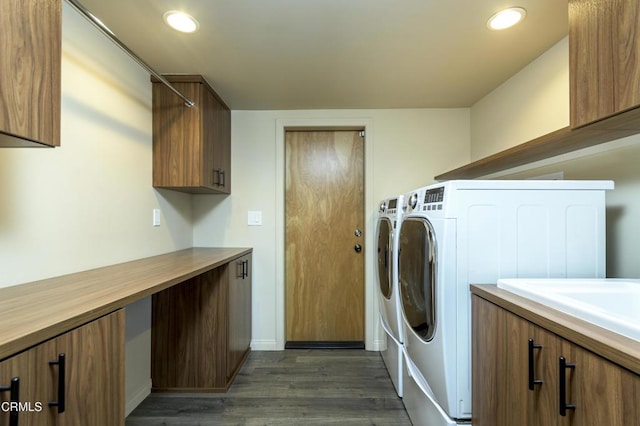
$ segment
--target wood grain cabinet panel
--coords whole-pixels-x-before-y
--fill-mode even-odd
[[[571,126],[575,128],[594,122],[640,105],[640,41],[638,34],[640,27],[640,6],[636,0],[569,0],[570,94]]]
[[[56,146],[60,145],[61,89],[61,0],[1,0],[0,5],[0,42],[2,57],[0,64],[0,147],[19,147]]]
[[[228,345],[227,380],[231,381],[240,367],[244,358],[247,354],[250,346],[251,336],[251,323],[252,319],[251,310],[251,285],[252,281],[251,274],[251,255],[246,255],[235,261],[230,265],[229,290],[229,311],[228,334]]]
[[[249,352],[251,336],[251,295],[250,254],[249,254],[153,295],[152,300],[152,383],[154,391],[214,392],[225,391],[230,385]]]
[[[231,137],[231,119],[230,110],[201,75],[168,75],[164,77],[177,89],[194,102],[195,106],[190,108],[185,105],[184,101],[156,79],[152,78],[153,84],[153,187],[163,188],[192,193],[230,193],[231,187],[230,149]]]
[[[19,379],[19,411],[12,413],[0,409],[0,425],[42,426],[51,425],[92,425],[101,426],[124,425],[124,311],[120,310],[40,344],[19,354],[0,362],[0,387],[10,387],[13,379]],[[12,403],[11,389],[0,392],[0,404]],[[64,367],[60,367],[61,353],[64,358]]]
[[[60,415],[60,425],[74,426],[81,425],[124,425],[125,413],[125,310],[119,310],[113,313],[64,334],[58,338],[58,353],[66,353],[66,411]]]
[[[473,318],[472,351],[473,426],[496,426],[529,425],[552,426],[640,425],[640,413],[637,408],[640,397],[640,376],[635,374],[512,313],[475,295],[472,299]],[[569,406],[561,415],[561,400]],[[561,368],[560,357],[564,357],[566,368]]]

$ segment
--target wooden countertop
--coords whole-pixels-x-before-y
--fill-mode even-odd
[[[490,285],[471,285],[471,293],[480,297],[551,332],[635,373],[640,375],[640,343],[634,340],[595,325],[542,304],[499,288],[494,284]]]
[[[28,348],[155,293],[222,265],[251,252],[251,248],[192,248],[156,256],[15,286],[0,289],[0,360],[20,352]]]

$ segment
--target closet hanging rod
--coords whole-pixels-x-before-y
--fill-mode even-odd
[[[141,66],[165,85],[178,96],[184,100],[187,107],[193,107],[195,103],[180,92],[165,78],[161,74],[156,71],[118,39],[112,31],[99,19],[81,4],[76,0],[65,0],[71,5],[115,44],[119,47]]]

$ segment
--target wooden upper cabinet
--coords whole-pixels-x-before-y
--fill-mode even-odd
[[[569,0],[570,87],[571,126],[575,128],[616,114],[640,105],[640,41],[638,33],[640,29],[640,6],[636,0]]]
[[[185,105],[184,101],[158,80],[152,78],[153,84],[153,186],[191,193],[230,193],[231,183],[230,157],[231,131],[231,121],[230,110],[201,75],[168,75],[164,77],[177,89],[196,104],[190,108]]]
[[[0,43],[2,55],[0,62],[0,147],[19,147],[60,146],[61,88],[61,0],[1,0],[0,5]]]

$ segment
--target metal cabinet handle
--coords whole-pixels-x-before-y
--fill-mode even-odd
[[[566,399],[566,369],[575,369],[575,364],[571,363],[567,363],[565,358],[562,356],[559,357],[559,414],[562,416],[566,416],[566,409],[574,409],[577,407],[573,404],[567,404]]]
[[[16,403],[16,406],[10,407],[9,422],[9,426],[18,426],[19,412],[17,405],[19,402],[19,387],[20,389],[19,381],[19,377],[12,378],[9,386],[0,386],[0,392],[10,391],[10,403]]]
[[[220,170],[218,169],[213,169],[212,172],[212,184],[218,186],[219,186],[220,178]]]
[[[243,279],[247,278],[249,274],[248,267],[248,260],[240,260],[236,262],[236,278],[240,278]]]
[[[66,406],[66,393],[65,388],[66,366],[66,357],[65,353],[60,353],[57,360],[49,361],[49,365],[58,365],[58,378],[57,401],[52,401],[47,404],[51,407],[55,406],[58,407],[58,413],[64,413]]]
[[[224,187],[225,185],[226,187],[226,174],[224,170],[221,170],[220,173],[221,181],[220,186]]]
[[[244,261],[239,260],[239,261],[236,262],[236,278],[244,278]]]
[[[528,384],[529,390],[533,391],[536,384],[540,385],[544,381],[535,379],[534,364],[534,349],[541,349],[542,345],[534,343],[534,338],[530,338],[528,341]]]

